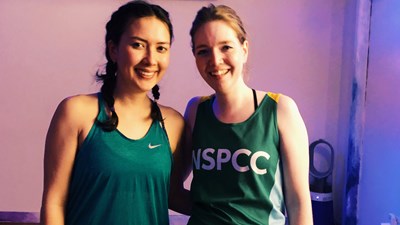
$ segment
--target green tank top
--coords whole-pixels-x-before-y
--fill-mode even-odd
[[[215,99],[214,95],[205,99],[198,106],[193,133],[193,177],[191,188],[193,203],[192,214],[187,225],[214,225],[255,224],[260,225],[285,224],[285,213],[279,149],[279,137],[277,125],[277,103],[279,95],[268,93],[264,98],[254,113],[244,122],[232,124],[221,123],[215,116],[212,109],[212,104]]]
[[[146,134],[143,138],[136,140],[129,139],[117,130],[106,132],[95,122],[76,155],[69,190],[66,214],[66,224],[73,225],[165,225],[169,225],[168,206],[168,198],[172,160],[172,155],[168,139],[165,132],[158,121],[154,121]],[[99,108],[98,120],[102,121],[106,119],[105,106],[101,94],[98,94]]]

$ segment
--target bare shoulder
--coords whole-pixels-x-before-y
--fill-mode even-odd
[[[80,108],[85,105],[87,105],[89,106],[93,104],[97,104],[98,99],[96,94],[87,94],[83,95],[76,95],[67,97],[61,101],[60,106],[73,107],[75,108],[76,107]]]
[[[278,111],[284,111],[282,112],[290,111],[298,108],[294,100],[290,97],[281,93],[268,92],[260,90],[257,90],[256,93],[259,103],[266,97],[272,98],[274,101],[278,103]]]
[[[94,107],[97,108],[98,106],[98,99],[96,94],[88,94],[86,95],[78,95],[70,96],[62,100],[59,105],[58,108],[62,109],[72,114],[77,113],[75,114],[80,114],[89,109]]]
[[[169,139],[171,147],[172,152],[175,152],[178,148],[180,141],[181,143],[183,133],[184,131],[185,125],[183,117],[180,113],[171,107],[160,105],[159,105],[164,121],[165,126]]]
[[[277,112],[278,126],[280,131],[282,132],[286,131],[290,133],[290,131],[294,129],[294,127],[298,128],[299,127],[304,127],[304,122],[300,113],[298,107],[296,103],[291,97],[281,94],[280,94],[277,108]]]
[[[59,119],[71,123],[71,125],[79,126],[82,125],[82,121],[85,121],[89,119],[93,120],[96,116],[98,112],[98,99],[96,94],[90,94],[86,95],[80,95],[70,96],[64,99],[60,102],[54,115],[54,119]]]
[[[160,109],[164,119],[181,121],[182,120],[183,122],[183,116],[178,111],[171,107],[159,104]]]
[[[179,136],[184,127],[184,121],[183,117],[178,111],[171,107],[162,105],[159,104],[160,109],[163,117],[166,128],[168,132],[169,133],[173,132],[174,133],[178,133]]]
[[[191,113],[196,111],[199,104],[199,103],[203,101],[207,98],[209,98],[209,96],[197,96],[192,98],[188,101],[187,106],[185,112],[185,118],[187,113]]]
[[[282,111],[285,112],[293,110],[298,110],[296,102],[290,97],[286,95],[282,94],[279,94],[278,103],[278,111]]]
[[[212,96],[198,96],[191,98],[188,102],[185,110],[184,117],[185,121],[187,122],[190,129],[193,129],[197,111],[198,105],[205,100],[211,97]]]

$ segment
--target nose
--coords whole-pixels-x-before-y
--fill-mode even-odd
[[[211,66],[215,66],[221,64],[223,61],[223,56],[221,52],[217,50],[212,50],[210,53],[210,58],[209,62]]]
[[[156,51],[151,48],[147,48],[146,51],[143,61],[146,65],[156,65]]]

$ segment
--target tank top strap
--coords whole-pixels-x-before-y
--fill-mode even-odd
[[[277,104],[279,102],[279,98],[281,94],[279,93],[267,92],[268,97],[269,97],[275,101]]]
[[[258,103],[257,94],[255,89],[252,89],[253,96],[254,106],[254,110],[256,111],[258,107]]]
[[[159,125],[162,129],[165,134],[168,141],[169,143],[169,137],[166,129],[165,124],[163,119],[160,120],[162,121],[158,121]],[[163,118],[161,110],[158,106],[157,109],[160,116],[160,118]]]

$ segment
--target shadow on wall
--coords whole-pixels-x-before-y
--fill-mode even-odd
[[[0,212],[0,225],[38,225],[40,221],[40,213],[36,212]],[[188,216],[180,215],[170,215],[170,225],[186,225],[188,220]]]

